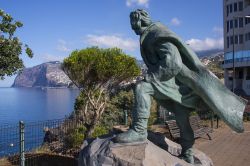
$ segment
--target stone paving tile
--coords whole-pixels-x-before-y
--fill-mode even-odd
[[[204,138],[197,139],[194,147],[202,151],[209,156],[212,160],[215,166],[250,166],[250,122],[245,122],[244,124],[245,128],[245,132],[240,134],[234,132],[228,127],[225,124],[221,123],[219,128],[213,130],[215,131],[211,134],[212,140],[209,140],[204,137]]]

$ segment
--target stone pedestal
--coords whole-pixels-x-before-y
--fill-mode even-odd
[[[179,145],[167,139],[165,141],[166,146],[169,152],[156,145],[148,140],[146,142],[137,144],[133,143],[134,144],[122,144],[114,143],[111,139],[115,136],[111,136],[106,138],[98,138],[94,140],[88,140],[83,143],[82,149],[79,155],[79,160],[78,165],[81,166],[142,166],[186,166],[191,165],[182,160],[175,156],[178,155],[181,150]],[[195,159],[196,165],[200,165],[213,166],[212,161],[203,153],[195,149]]]

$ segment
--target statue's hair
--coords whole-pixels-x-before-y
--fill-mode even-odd
[[[142,9],[138,9],[130,13],[130,19],[135,19],[137,21],[141,20],[141,25],[143,26],[147,26],[151,24],[152,22],[150,17],[148,13],[146,13],[148,12]]]

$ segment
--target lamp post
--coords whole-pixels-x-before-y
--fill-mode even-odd
[[[235,76],[235,19],[242,18],[250,18],[250,16],[233,16],[233,83],[232,81],[233,89],[233,93],[235,90],[235,79],[236,81]],[[244,21],[243,19],[243,23],[244,25]],[[238,26],[239,28],[239,24],[238,22]]]
[[[234,94],[235,84],[235,43],[234,45],[235,41],[235,31],[234,33],[235,29],[234,31],[235,25],[235,18],[237,17],[232,17],[234,18],[233,21],[233,80],[232,84],[233,88],[233,92]]]

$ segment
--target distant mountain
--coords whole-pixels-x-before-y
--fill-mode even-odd
[[[216,54],[223,52],[223,50],[221,49],[212,49],[212,50],[198,51],[195,53],[197,54],[199,58],[205,57],[209,57]]]
[[[26,68],[16,77],[12,87],[69,87],[73,86],[71,81],[66,74],[62,71],[61,67],[61,63],[57,61],[53,61],[55,62],[49,62],[29,68]],[[221,68],[221,63],[222,63],[224,59],[224,55],[223,51],[219,50],[212,50],[208,51],[205,51],[197,53],[202,63],[206,66],[214,73],[220,78],[223,78],[223,71]],[[147,68],[143,60],[137,60],[137,64],[139,65],[142,70],[142,76],[146,74],[147,70]]]
[[[207,64],[212,63],[221,64],[224,60],[224,52],[217,52],[212,54],[208,56],[206,56],[200,57],[201,62],[205,65],[209,65]]]
[[[13,83],[12,87],[69,87],[72,83],[66,74],[62,71],[61,67],[61,63],[57,61],[53,61],[55,62],[49,62],[29,68],[26,68],[20,73],[18,75],[15,79],[14,83]]]

